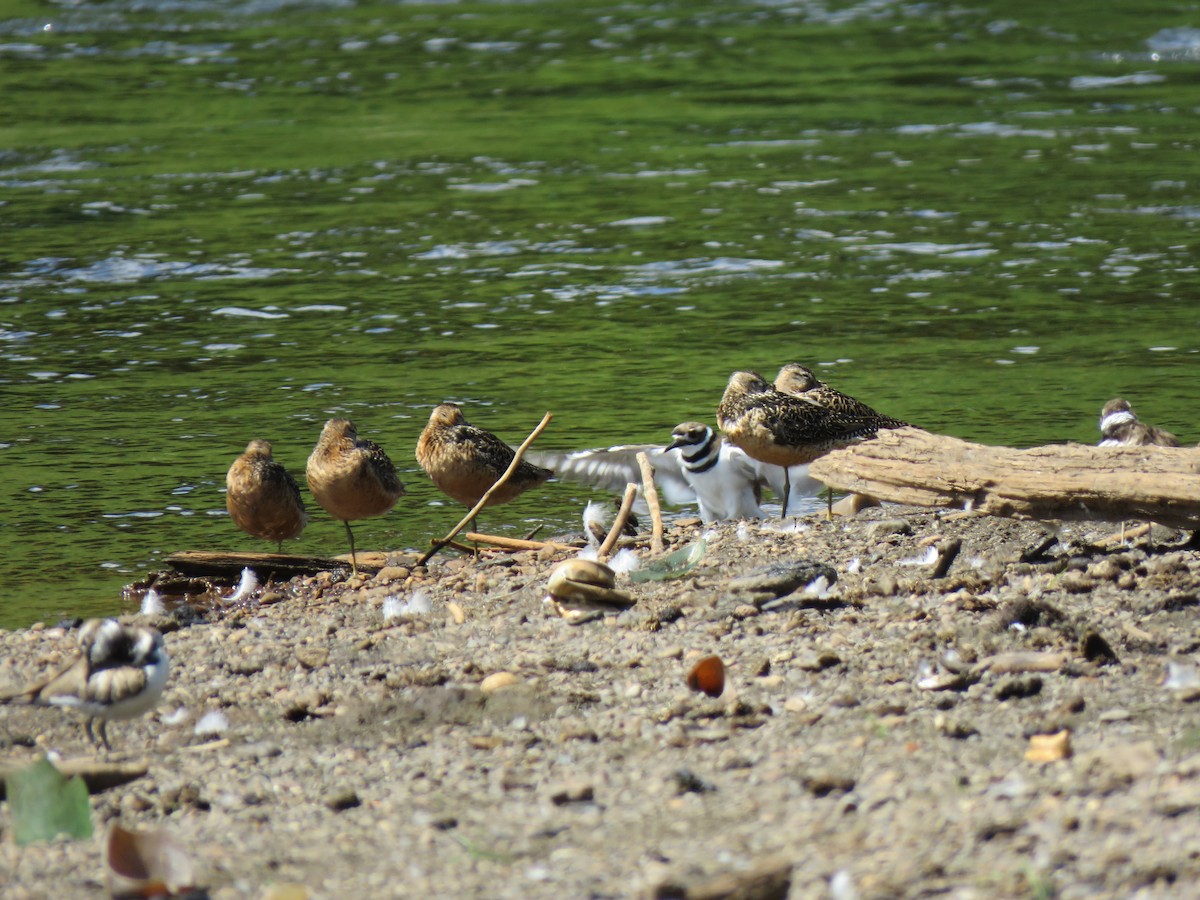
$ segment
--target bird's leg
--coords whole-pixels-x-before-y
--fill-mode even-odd
[[[834,492],[831,486],[826,486],[827,506],[827,519],[832,521],[833,517],[832,507],[833,505],[833,498]]]
[[[786,518],[790,494],[790,475],[788,467],[784,465],[784,490],[782,502],[781,519]]]
[[[283,540],[279,540],[277,543],[277,553],[282,555]]]
[[[108,740],[106,730],[107,719],[99,719],[99,723],[98,728],[94,728],[97,719],[94,717],[88,717],[85,721],[85,732],[92,746],[98,748],[102,746],[107,752],[111,750]],[[99,735],[99,739],[97,739],[97,731]]]
[[[348,521],[343,521],[348,537],[350,546],[352,561],[352,575],[357,575],[356,555],[355,550],[353,534]]]

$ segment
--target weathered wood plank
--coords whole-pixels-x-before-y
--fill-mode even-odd
[[[875,438],[830,453],[810,465],[810,474],[835,488],[865,494],[887,501],[924,506],[970,509],[986,514],[1036,519],[1149,520],[1173,527],[1200,529],[1200,448],[1128,447],[1104,448],[1079,444],[1058,444],[1025,449],[981,445],[912,428],[881,431]]]
[[[190,550],[171,553],[165,560],[174,570],[189,576],[227,576],[236,580],[243,568],[251,568],[260,579],[286,580],[298,575],[313,575],[323,571],[350,571],[350,556],[332,558],[260,552],[235,552]],[[359,570],[375,573],[389,562],[390,554],[365,552],[358,554]]]

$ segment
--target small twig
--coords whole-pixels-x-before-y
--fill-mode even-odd
[[[1135,539],[1149,533],[1151,529],[1151,523],[1143,523],[1120,532],[1115,532],[1100,539],[1095,542],[1098,546],[1107,546],[1111,544],[1115,544],[1124,543],[1126,540]]]
[[[511,550],[540,550],[546,548],[550,548],[554,550],[569,551],[579,549],[575,546],[549,541],[538,541],[477,533],[469,531],[464,537],[468,540],[478,543]]]
[[[637,485],[629,482],[626,486],[621,505],[611,528],[605,540],[600,547],[597,554],[598,561],[604,562],[615,545],[628,520],[633,503],[637,493]]]
[[[441,543],[443,549],[448,548],[467,554],[476,554],[478,547],[466,545],[455,540],[440,542],[436,539],[430,539],[431,546]]]
[[[183,752],[206,752],[221,749],[230,745],[232,741],[228,738],[219,738],[200,744],[192,745],[188,745],[178,748]]]
[[[652,520],[651,553],[656,556],[663,552],[663,524],[659,499],[653,476],[653,468],[645,451],[639,451],[636,456],[643,480],[643,494],[646,500]]]
[[[503,474],[488,490],[468,513],[449,533],[444,539],[435,542],[433,547],[422,556],[416,566],[424,566],[432,556],[438,552],[447,544],[469,523],[487,503],[495,491],[505,483],[517,468],[530,444],[542,433],[553,417],[551,412],[546,412],[541,421],[516,450],[513,459]]]
[[[546,523],[539,523],[525,535],[525,540],[533,540],[537,533],[544,529]]]
[[[938,542],[937,549],[938,554],[934,568],[930,574],[930,578],[940,578],[945,576],[961,549],[962,541],[957,537]]]

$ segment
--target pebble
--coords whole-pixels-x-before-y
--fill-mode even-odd
[[[341,790],[336,790],[328,795],[324,801],[326,806],[330,809],[336,812],[340,812],[360,806],[362,802],[357,792],[351,789],[345,789]]]
[[[1092,591],[1095,586],[1095,581],[1084,572],[1073,570],[1068,570],[1059,576],[1059,584],[1061,588],[1069,593],[1077,594]]]
[[[306,669],[311,670],[320,668],[326,665],[329,659],[329,652],[325,647],[302,646],[297,648],[294,654],[297,661]]]
[[[499,671],[487,676],[480,682],[479,689],[486,694],[492,693],[512,687],[520,683],[520,679],[512,673],[507,671]]]
[[[830,770],[817,770],[804,774],[801,778],[802,785],[813,795],[819,797],[825,797],[835,793],[842,794],[853,790],[857,780],[851,775],[841,772]]]
[[[802,655],[796,659],[794,665],[801,670],[816,672],[839,665],[842,661],[838,655],[830,650]]]
[[[877,521],[871,524],[867,530],[867,538],[872,541],[879,541],[885,538],[912,534],[912,525],[905,519],[894,518]]]
[[[837,579],[837,574],[833,567],[821,562],[813,560],[802,559],[788,562],[774,563],[730,580],[727,586],[729,590],[733,591],[767,595],[772,598],[783,597],[807,585],[819,577],[825,577],[829,584],[833,584]]]
[[[593,802],[595,794],[594,785],[589,781],[571,781],[556,785],[550,789],[549,796],[551,803],[557,806],[575,803]]]

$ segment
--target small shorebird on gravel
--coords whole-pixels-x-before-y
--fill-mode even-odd
[[[82,625],[77,636],[79,654],[69,665],[47,679],[13,693],[0,696],[0,702],[22,702],[74,710],[86,715],[85,732],[93,745],[110,749],[106,729],[107,721],[132,719],[152,709],[160,700],[168,678],[169,662],[162,635],[152,627],[123,625],[114,619],[90,619]]]
[[[386,514],[406,491],[392,462],[380,446],[371,441],[358,438],[356,426],[350,420],[335,418],[325,423],[318,441],[307,462],[306,476],[309,487],[318,504],[332,516],[344,524],[350,545],[353,573],[357,573],[356,554],[350,521]]]
[[[790,491],[790,477],[786,473],[786,468],[809,463],[830,451],[873,436],[881,429],[899,427],[905,423],[874,413],[855,413],[849,410],[823,406],[815,401],[780,392],[755,372],[737,371],[731,375],[717,410],[717,419],[722,431],[751,457],[765,463],[785,467],[782,515],[786,516]]]
[[[468,423],[457,404],[443,403],[433,409],[416,445],[416,459],[438,489],[456,501],[472,509],[509,467],[515,455],[513,448],[493,434]],[[508,502],[527,490],[542,484],[554,474],[550,470],[533,464],[523,458],[509,479],[489,498],[488,507]]]
[[[253,536],[277,543],[281,553],[283,540],[300,537],[307,522],[307,516],[297,483],[281,464],[273,459],[271,442],[256,439],[249,442],[244,453],[236,459],[229,469],[226,479],[226,506],[232,520],[241,530]]]
[[[1103,447],[1124,446],[1150,446],[1179,447],[1179,441],[1175,435],[1163,429],[1140,422],[1128,402],[1120,398],[1115,398],[1107,402],[1102,409],[1100,417],[1099,426],[1102,436],[1099,446]]]

